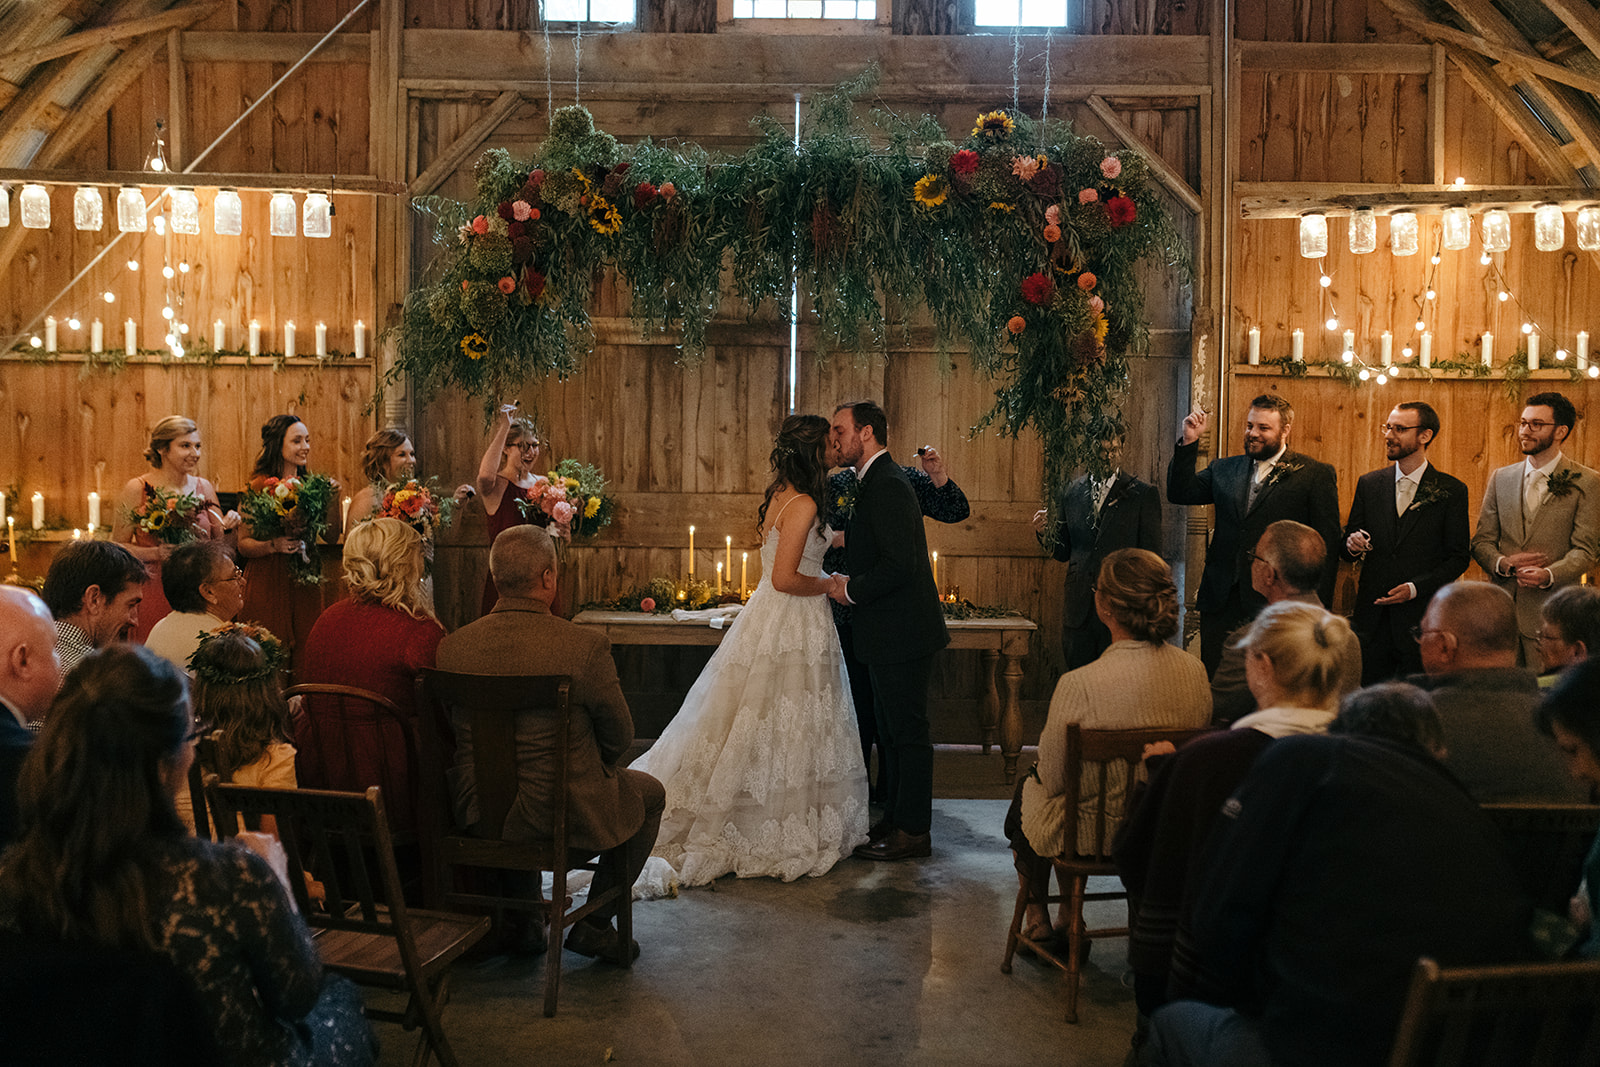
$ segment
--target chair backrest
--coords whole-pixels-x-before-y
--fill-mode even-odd
[[[1583,862],[1600,826],[1600,805],[1507,803],[1482,805],[1482,811],[1500,828],[1514,870],[1524,891],[1535,905],[1563,915],[1567,909],[1567,903],[1581,880]]]
[[[1600,962],[1540,964],[1445,969],[1425,957],[1416,966],[1389,1062],[1390,1067],[1554,1067],[1600,1063]]]
[[[1123,805],[1131,795],[1146,745],[1168,741],[1178,748],[1194,737],[1211,731],[1211,727],[1194,728],[1084,729],[1076,723],[1068,725],[1065,746],[1066,805],[1069,847],[1077,842],[1076,827],[1081,802],[1090,801],[1094,807],[1095,847],[1093,853],[1077,848],[1079,858],[1110,864],[1114,835],[1127,809],[1112,810],[1109,802],[1113,778],[1110,767],[1120,764],[1125,768]]]
[[[362,793],[299,789],[282,789],[223,784],[213,778],[207,782],[213,814],[225,836],[238,833],[236,814],[275,817],[288,862],[287,884],[308,926],[398,937],[403,954],[416,951],[407,926],[407,913],[380,788],[372,786]],[[325,909],[312,909],[308,895],[305,874],[309,868],[325,888]]]
[[[194,821],[195,834],[199,839],[214,840],[220,835],[214,833],[207,805],[204,779],[207,774],[215,774],[217,770],[217,745],[220,731],[202,734],[197,740],[195,758],[191,761],[188,773],[189,800]]]
[[[391,830],[405,838],[418,830],[417,786],[419,761],[415,714],[376,692],[350,686],[331,684],[300,684],[286,690],[285,697],[300,697],[292,722],[296,750],[296,777],[300,787],[359,793],[373,785],[383,789]]]
[[[502,837],[505,821],[519,790],[519,758],[549,758],[553,793],[550,798],[552,841],[564,849],[566,836],[568,756],[570,744],[570,675],[521,676],[475,675],[425,669],[418,677],[418,706],[422,711],[426,773],[429,789],[443,789],[444,772],[441,743],[430,723],[441,720],[453,724],[459,742],[470,738],[478,812],[477,837],[492,840]],[[538,732],[551,740],[548,747],[523,745],[520,752],[517,737],[518,717],[534,716],[548,720],[548,730]],[[447,801],[429,805],[435,810],[451,810]],[[427,714],[436,706],[439,716]]]

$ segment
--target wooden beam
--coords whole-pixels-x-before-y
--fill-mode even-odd
[[[220,0],[200,0],[200,2],[179,7],[151,16],[126,20],[74,33],[46,44],[0,53],[0,71],[25,70],[47,61],[93,48],[153,33],[162,33],[192,25],[213,13],[220,4]]]
[[[1562,152],[1561,146],[1543,126],[1535,121],[1525,102],[1498,78],[1485,60],[1476,54],[1446,45],[1446,49],[1469,85],[1508,129],[1512,130],[1548,173],[1551,179],[1561,184],[1574,185],[1581,184],[1577,172]]]
[[[1433,182],[1440,185],[1446,183],[1444,170],[1447,64],[1447,53],[1441,44],[1434,43],[1429,46],[1432,59],[1432,68],[1429,75],[1428,87],[1429,115],[1428,133],[1429,161]]]
[[[164,43],[163,37],[152,35],[141,40],[117,57],[91,86],[75,103],[69,118],[50,133],[31,163],[38,168],[52,167],[71,154],[90,131],[98,127],[103,128],[107,112],[124,91],[147,72]]]
[[[1591,94],[1600,94],[1600,78],[1589,76],[1557,63],[1553,63],[1523,49],[1496,43],[1480,36],[1464,32],[1440,23],[1407,15],[1397,15],[1402,24],[1431,39],[1472,51],[1491,59],[1514,67],[1525,74],[1564,84]]]
[[[438,188],[511,114],[523,101],[522,95],[513,91],[507,91],[500,94],[477,120],[439,153],[426,169],[411,182],[409,191],[412,196],[428,195]]]
[[[1241,70],[1248,73],[1261,72],[1334,73],[1429,74],[1433,68],[1430,45],[1257,41],[1238,42]]]
[[[184,67],[184,57],[181,47],[181,34],[174,28],[167,33],[169,111],[167,119],[169,158],[169,164],[174,171],[181,171],[185,164],[185,134],[187,126],[187,79]]]
[[[1596,57],[1600,57],[1600,15],[1590,3],[1571,0],[1544,0],[1545,7],[1564,22],[1568,30]]]
[[[328,191],[329,174],[298,174],[221,172],[161,173],[142,171],[47,170],[32,168],[0,168],[0,181],[72,186],[85,185],[118,186],[127,185],[151,188],[229,188],[246,191]],[[404,183],[387,181],[364,175],[335,175],[334,193],[340,195],[396,196],[407,193]],[[95,117],[103,120],[103,112]]]
[[[1202,203],[1198,195],[1183,177],[1155,150],[1143,141],[1111,108],[1103,99],[1097,96],[1089,96],[1086,101],[1087,105],[1123,145],[1139,152],[1145,159],[1151,170],[1166,188],[1192,212],[1197,215],[1202,212]]]
[[[36,129],[48,132],[52,123],[44,116],[53,108],[60,108],[55,97],[67,91],[68,87],[87,78],[90,70],[98,66],[90,53],[81,53],[52,63],[29,79],[17,99],[0,114],[0,161],[19,157]]]
[[[583,100],[638,101],[643,93],[654,95],[669,91],[673,102],[688,103],[743,102],[763,99],[792,101],[793,92],[809,94],[831,90],[838,82],[730,83],[674,83],[669,90],[642,82],[596,81],[584,79],[581,86]],[[872,100],[889,103],[972,102],[987,106],[1009,105],[1013,96],[1011,83],[952,82],[881,88],[873,91]],[[544,79],[462,78],[403,78],[399,88],[424,96],[461,99],[512,89],[531,99],[541,98],[547,90]],[[1093,96],[1124,98],[1142,97],[1199,99],[1212,92],[1208,85],[1183,84],[1051,83],[1051,102],[1079,102]],[[1026,104],[1036,104],[1042,97],[1042,83],[1023,87],[1017,99]],[[572,82],[557,79],[558,89],[570,89]]]
[[[324,35],[315,33],[288,33],[190,31],[183,33],[183,50],[187,61],[194,62],[265,63],[289,64],[300,60]],[[310,63],[368,64],[371,58],[370,33],[342,32],[329,41],[309,59]]]
[[[1422,214],[1436,214],[1450,206],[1471,206],[1475,211],[1497,207],[1511,213],[1530,213],[1540,204],[1557,203],[1567,212],[1582,207],[1600,205],[1600,189],[1585,187],[1366,184],[1358,183],[1282,182],[1267,183],[1235,182],[1232,190],[1242,219],[1272,219],[1295,218],[1309,211],[1321,211],[1333,217],[1346,216],[1355,208],[1365,206],[1382,213],[1392,209],[1406,209]]]

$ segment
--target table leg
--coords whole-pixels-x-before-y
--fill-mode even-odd
[[[985,649],[981,652],[983,667],[983,690],[980,697],[979,714],[982,737],[983,755],[988,756],[997,739],[1000,705],[997,683],[999,649]]]
[[[1005,775],[1007,783],[1015,781],[1017,766],[1023,742],[1023,725],[1019,698],[1024,672],[1022,662],[1029,648],[1030,635],[1023,631],[1005,633],[1001,653],[1004,663],[1003,673],[1005,694],[1000,716],[1000,733]]]

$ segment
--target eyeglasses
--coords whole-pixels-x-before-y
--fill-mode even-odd
[[[1406,432],[1419,429],[1420,424],[1407,426],[1398,424],[1385,424],[1380,427],[1381,434],[1392,434],[1398,436]]]
[[[222,578],[209,579],[209,584],[221,584],[227,582],[243,582],[246,578],[246,574],[242,569],[235,565],[232,575]]]
[[[1432,634],[1448,634],[1451,632],[1440,629],[1425,629],[1420,626],[1414,626],[1408,631],[1413,639],[1420,644],[1425,636]]]
[[[516,448],[522,451],[537,451],[540,447],[540,442],[536,439],[531,441],[521,441],[514,445],[507,446],[511,448]]]
[[[1554,422],[1536,420],[1520,419],[1517,424],[1519,429],[1537,430],[1541,430],[1555,426]]]

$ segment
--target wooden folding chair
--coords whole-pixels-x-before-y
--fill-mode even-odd
[[[375,785],[383,789],[392,838],[400,846],[414,844],[418,826],[417,804],[418,750],[414,710],[401,707],[378,692],[347,685],[311,683],[292,686],[285,691],[285,698],[301,698],[292,720],[296,757],[297,783],[303,788],[358,792]]]
[[[1124,804],[1131,795],[1146,745],[1168,740],[1178,746],[1210,730],[1154,728],[1122,730],[1087,730],[1070,723],[1066,737],[1066,837],[1069,849],[1077,848],[1080,798],[1094,803],[1095,844],[1092,853],[1063,855],[1052,860],[1052,868],[1064,891],[1054,895],[1025,878],[1019,890],[1001,967],[1002,973],[1011,973],[1013,956],[1020,944],[1067,973],[1066,1022],[1076,1023],[1080,973],[1090,938],[1127,937],[1129,926],[1087,929],[1082,911],[1086,901],[1127,900],[1126,889],[1087,893],[1087,881],[1090,877],[1119,875],[1112,857],[1113,838],[1124,813],[1108,812],[1109,782],[1108,766],[1118,762],[1127,768]],[[1042,898],[1048,913],[1052,904],[1069,904],[1068,944],[1064,960],[1047,942],[1027,937],[1024,928],[1028,903]]]
[[[213,816],[226,836],[238,833],[236,814],[274,817],[288,858],[288,885],[304,919],[312,929],[325,967],[360,984],[409,994],[404,1011],[366,1008],[368,1018],[399,1023],[407,1030],[422,1028],[412,1064],[423,1067],[434,1054],[445,1067],[458,1064],[440,1021],[452,963],[489,932],[489,919],[407,908],[402,893],[380,789],[373,787],[360,794],[298,789],[291,790],[219,784],[212,778],[208,785]],[[310,866],[325,886],[324,910],[315,909],[307,893],[304,871]]]
[[[1550,963],[1443,969],[1433,959],[1421,958],[1417,964],[1389,1060],[1390,1067],[1565,1067],[1600,1064],[1600,962]]]
[[[1504,803],[1483,805],[1481,810],[1500,828],[1514,870],[1524,891],[1535,905],[1565,915],[1570,898],[1581,880],[1583,862],[1600,826],[1600,806],[1570,804]]]
[[[568,869],[599,871],[597,854],[580,854],[569,849],[567,832],[568,762],[571,717],[569,676],[485,676],[426,670],[418,679],[425,787],[436,791],[423,808],[437,814],[441,828],[425,846],[433,856],[438,883],[434,896],[448,903],[537,912],[548,925],[544,1015],[555,1015],[560,985],[563,931],[614,901],[623,966],[631,966],[631,886],[623,884],[600,893],[591,892],[583,905],[573,909],[567,891]],[[538,752],[551,761],[547,776],[554,783],[550,813],[551,837],[534,843],[503,840],[504,823],[518,792],[519,762],[533,746],[517,744],[517,721],[524,715],[549,719]],[[458,737],[470,737],[479,819],[472,834],[445,831],[451,806],[445,796],[441,740],[427,726],[440,720],[454,724]],[[456,890],[455,873],[460,868],[526,872],[533,880],[532,896]],[[553,884],[549,897],[543,896],[543,873],[550,872]],[[442,718],[430,713],[436,708],[444,713]]]

